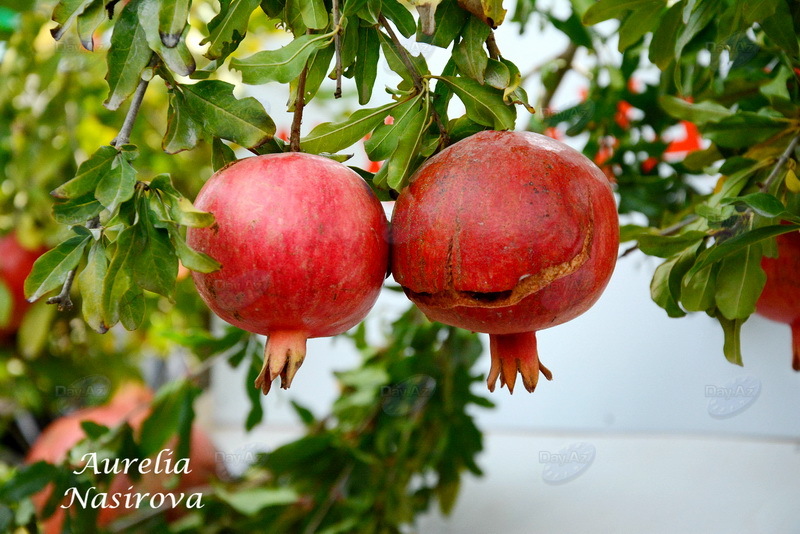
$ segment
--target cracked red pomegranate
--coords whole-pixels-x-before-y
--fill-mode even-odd
[[[497,378],[512,391],[519,371],[526,389],[533,392],[540,372],[550,379],[552,374],[538,361],[535,332],[571,320],[590,308],[604,290],[615,265],[619,242],[618,221],[614,197],[607,177],[582,154],[553,139],[535,133],[486,131],[454,144],[426,162],[398,197],[392,219],[394,240],[392,272],[408,296],[430,319],[490,335],[491,366],[487,386],[493,391]]]
[[[761,264],[767,276],[766,284],[757,303],[757,312],[767,318],[790,325],[792,334],[793,357],[792,366],[795,371],[800,371],[800,275],[800,232],[792,232],[777,236],[778,258],[763,257]]]
[[[210,178],[199,193],[195,206],[216,216],[213,227],[187,230],[187,241],[190,246],[215,258],[223,267],[209,274],[193,272],[194,281],[201,296],[211,309],[224,320],[242,329],[268,336],[264,365],[255,385],[267,394],[275,377],[281,376],[281,387],[288,389],[305,356],[307,338],[330,336],[344,332],[361,321],[375,303],[388,267],[388,224],[381,205],[364,180],[346,166],[321,156],[299,153],[283,153],[247,158],[227,166]]]

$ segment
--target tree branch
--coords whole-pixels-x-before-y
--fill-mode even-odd
[[[780,174],[781,170],[791,156],[800,141],[800,133],[792,139],[786,149],[777,161],[775,166],[760,188],[761,192],[767,192],[771,187]]]
[[[141,79],[133,95],[130,106],[127,113],[122,126],[117,136],[109,143],[116,148],[128,143],[137,116],[143,101],[144,96],[150,80]]]
[[[494,31],[490,31],[489,35],[486,40],[486,44],[489,54],[490,58],[497,60],[501,57],[501,53],[497,45],[495,37]]]
[[[334,94],[334,98],[341,98],[342,94],[342,69],[341,46],[341,36],[340,19],[339,0],[332,0],[333,14],[333,24],[336,29],[336,33],[334,37],[335,55],[335,68],[336,88]]]
[[[579,46],[574,43],[570,43],[563,53],[554,60],[563,60],[564,64],[559,67],[555,74],[554,82],[551,88],[547,89],[542,99],[541,108],[545,110],[549,109],[550,104],[566,74],[571,68],[572,63]]]
[[[406,49],[400,42],[397,36],[382,13],[379,17],[379,21],[386,31],[388,35],[397,48],[398,54],[402,62],[411,74],[414,85],[417,90],[421,92],[424,87],[421,75],[417,70],[410,58]]]
[[[300,132],[303,115],[303,111],[305,103],[305,88],[308,68],[307,64],[303,69],[298,79],[297,95],[290,135],[290,150],[296,152],[300,152]]]

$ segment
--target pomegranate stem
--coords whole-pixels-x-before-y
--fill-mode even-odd
[[[271,388],[272,381],[279,376],[281,377],[281,388],[285,389],[289,388],[296,373],[302,364],[306,354],[306,347],[307,333],[300,331],[277,331],[269,335],[265,350],[264,364],[260,373],[255,381],[255,387],[261,390],[264,395],[268,394]]]
[[[490,391],[494,391],[497,378],[500,378],[501,387],[506,385],[512,395],[518,371],[521,375],[525,389],[529,392],[533,392],[538,384],[540,371],[547,380],[552,380],[552,373],[539,362],[535,332],[525,332],[521,333],[498,335],[494,334],[490,335],[491,366],[487,382]]]
[[[800,372],[800,318],[791,324],[792,339],[793,355],[792,366],[794,370]]]

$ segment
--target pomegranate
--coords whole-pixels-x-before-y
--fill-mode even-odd
[[[567,321],[586,311],[599,298],[614,269],[618,248],[618,220],[612,188],[604,174],[582,154],[551,138],[535,133],[483,131],[451,146],[426,162],[411,179],[411,184],[398,195],[393,217],[394,242],[392,272],[410,299],[432,320],[490,335],[491,368],[488,377],[488,388],[493,392],[497,378],[512,392],[519,371],[526,389],[531,393],[537,386],[539,371],[551,380],[551,373],[538,360],[535,332]]]
[[[381,205],[364,180],[347,167],[324,157],[301,153],[283,153],[246,158],[224,168],[211,177],[198,194],[195,206],[215,215],[216,222],[211,228],[188,229],[187,240],[190,246],[215,258],[222,266],[220,270],[207,274],[192,272],[198,292],[211,309],[224,320],[242,329],[268,336],[263,369],[254,383],[267,395],[273,380],[280,375],[282,388],[287,389],[305,357],[307,338],[329,336],[344,332],[361,321],[375,303],[388,267],[388,224]]]
[[[800,232],[792,232],[777,236],[778,258],[763,257],[761,264],[767,276],[767,281],[757,304],[757,313],[775,321],[782,322],[790,325],[792,333],[793,357],[792,366],[795,371],[800,371],[800,278],[798,274],[800,270]]]
[[[149,414],[149,405],[153,397],[153,392],[141,384],[129,383],[121,387],[107,405],[86,408],[71,413],[54,421],[46,427],[34,444],[26,457],[27,464],[42,461],[58,464],[66,460],[69,450],[86,436],[80,422],[89,421],[111,427],[127,422],[137,431]],[[109,494],[129,494],[129,487],[133,486],[132,492],[143,493],[189,492],[210,482],[216,475],[216,451],[208,436],[197,427],[193,427],[191,437],[191,457],[188,462],[190,471],[182,476],[176,489],[166,489],[171,475],[152,472],[145,474],[135,485],[125,473],[115,476],[108,489]],[[120,517],[136,511],[125,507],[113,508],[101,508],[98,518],[98,526],[105,526]],[[61,534],[65,510],[58,506],[55,513],[43,522],[43,533],[48,534]],[[39,512],[44,506],[52,490],[49,486],[32,498]],[[178,515],[175,510],[168,510],[168,517],[174,518]],[[172,456],[173,464],[178,461]],[[174,444],[168,447],[174,450]]]
[[[23,316],[29,305],[24,296],[24,282],[31,270],[34,262],[44,251],[43,249],[37,250],[30,250],[22,247],[14,233],[10,233],[0,239],[0,279],[10,293],[12,301],[8,324],[0,325],[0,339],[10,336],[19,328]]]

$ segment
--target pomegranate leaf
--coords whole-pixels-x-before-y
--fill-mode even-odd
[[[681,2],[677,2],[669,8],[662,18],[660,23],[654,30],[648,52],[650,61],[656,65],[662,70],[665,70],[672,61],[674,57],[674,50],[677,37],[678,31],[682,24],[681,15],[683,5]]]
[[[131,298],[135,295],[133,276],[133,267],[136,256],[143,249],[144,241],[140,233],[138,225],[128,227],[119,233],[115,242],[115,248],[103,282],[103,314],[104,324],[110,328],[120,321],[123,306],[122,299],[127,296],[125,303],[127,317],[132,320],[136,317],[128,307],[136,304],[135,299]],[[128,296],[129,291],[134,293]]]
[[[156,219],[153,213],[145,203],[138,210],[140,231],[142,238],[142,248],[135,257],[134,270],[134,280],[139,287],[169,298],[173,294],[178,270],[178,258],[173,247],[167,230],[155,227]]]
[[[365,150],[372,161],[379,161],[387,159],[397,147],[400,136],[407,130],[409,124],[419,111],[419,105],[422,95],[417,96],[397,106],[392,112],[391,116],[393,120],[391,124],[383,124],[377,127],[368,140],[364,143]]]
[[[422,109],[417,109],[405,126],[405,130],[400,130],[396,148],[391,156],[385,164],[387,171],[386,181],[389,187],[397,191],[402,190],[412,173],[424,133],[429,123],[430,115],[429,101],[426,99]]]
[[[174,226],[170,225],[168,228],[176,252],[182,264],[188,269],[199,272],[208,273],[218,270],[221,266],[218,262],[206,254],[191,249]]]
[[[725,356],[728,361],[736,365],[743,366],[743,360],[741,350],[741,327],[746,319],[735,319],[731,320],[727,319],[721,314],[717,314],[716,317],[723,329],[724,336],[723,351]]]
[[[401,53],[395,43],[386,35],[382,32],[378,32],[381,48],[388,65],[391,70],[401,76],[409,87],[413,86],[414,81],[412,74],[401,58]],[[429,74],[429,69],[426,61],[422,54],[414,55],[407,51],[408,57],[416,72],[422,75]]]
[[[304,24],[307,28],[319,30],[326,28],[329,21],[329,15],[327,10],[325,7],[323,0],[303,0],[298,2],[301,16]]]
[[[759,22],[759,24],[766,34],[771,39],[782,48],[792,54],[796,57],[800,52],[800,48],[798,44],[797,35],[793,23],[793,18],[786,2],[775,2],[775,13]]]
[[[118,153],[114,147],[106,145],[99,148],[90,158],[86,160],[79,166],[75,177],[53,190],[50,194],[57,199],[74,199],[95,191],[98,183],[104,174],[109,171],[114,160]]]
[[[95,33],[101,24],[109,18],[106,15],[104,0],[92,0],[81,14],[77,17],[77,31],[81,42],[85,49],[92,51],[94,48],[94,37]]]
[[[241,72],[243,83],[257,85],[273,81],[281,83],[288,83],[299,75],[305,66],[310,55],[319,48],[328,44],[330,36],[326,34],[320,35],[303,35],[295,39],[285,46],[276,50],[269,50],[258,52],[244,59],[235,58],[230,61],[230,68]]]
[[[212,167],[215,172],[227,165],[237,160],[236,156],[233,150],[218,137],[214,137],[212,143]]]
[[[82,314],[87,324],[97,332],[104,333],[108,330],[108,325],[104,323],[103,304],[103,283],[108,267],[108,261],[103,240],[97,240],[92,245],[89,251],[86,265],[77,278],[77,283],[82,299]]]
[[[6,283],[2,280],[0,280],[0,328],[7,326],[11,318],[11,313],[13,309],[13,298]]]
[[[291,488],[258,488],[240,489],[235,492],[229,492],[221,488],[216,490],[215,495],[221,500],[238,512],[246,516],[254,516],[260,511],[268,507],[277,506],[292,505],[300,501],[301,495]]]
[[[111,110],[115,110],[134,92],[140,81],[142,73],[151,60],[152,54],[147,42],[144,29],[139,22],[137,7],[138,1],[132,1],[126,5],[114,27],[110,48],[107,55],[108,72],[106,78],[109,88],[109,95],[104,103],[105,107]]]
[[[49,31],[55,40],[60,40],[63,35],[72,23],[87,7],[91,0],[61,0],[56,6],[52,15],[52,20],[59,25]]]
[[[184,97],[180,92],[170,90],[167,128],[162,143],[162,149],[169,154],[174,154],[186,150],[190,150],[194,148],[201,137],[202,125],[192,118]]]
[[[193,120],[201,124],[208,134],[230,140],[244,147],[256,147],[270,140],[275,135],[275,125],[272,119],[266,112],[260,102],[252,97],[237,99],[233,94],[234,85],[218,80],[205,80],[197,83],[180,86]]]
[[[365,27],[360,27],[359,32],[357,58],[355,63],[354,74],[358,95],[359,104],[364,105],[370,101],[372,95],[374,83],[377,75],[377,67],[380,56],[380,44],[379,33],[375,28]]]
[[[422,24],[421,19],[417,30],[417,41],[433,45],[442,48],[448,48],[453,41],[457,38],[470,16],[468,12],[459,7],[457,0],[443,0],[436,7],[434,15],[434,31],[432,35],[427,34],[423,31]]]
[[[502,93],[493,88],[481,85],[475,80],[465,78],[448,76],[439,78],[448,84],[465,105],[468,117],[475,122],[496,130],[512,130],[515,126],[516,112],[513,106],[509,106],[504,102]]]
[[[159,30],[159,11],[160,7],[159,0],[138,0],[138,13],[140,24],[143,28],[148,45],[161,59],[170,70],[182,76],[188,76],[194,72],[196,66],[194,58],[186,46],[185,36],[189,28],[184,28],[183,34],[178,34],[173,46],[166,46],[162,40],[162,35]],[[167,41],[172,42],[169,37]]]
[[[381,5],[381,11],[383,15],[393,23],[404,37],[409,38],[415,34],[417,25],[412,14],[406,7],[396,0],[382,0]]]
[[[729,320],[740,319],[745,319],[755,312],[756,302],[761,293],[766,282],[766,275],[760,265],[762,254],[760,243],[755,243],[739,249],[734,253],[721,260],[716,280],[715,302],[722,316]]]
[[[171,48],[177,45],[187,25],[190,4],[192,0],[161,0],[158,15],[158,30],[160,38],[164,46]]]
[[[142,424],[140,445],[143,457],[149,457],[164,450],[169,439],[177,432],[179,439],[178,445],[172,454],[170,459],[174,462],[181,458],[189,458],[189,441],[194,414],[193,402],[200,393],[200,389],[188,379],[180,379],[167,384],[159,390],[151,405],[152,411]]]
[[[462,38],[455,46],[453,50],[453,57],[460,72],[463,76],[471,78],[477,81],[482,85],[484,82],[484,78],[489,58],[484,48],[484,44],[490,33],[491,29],[476,17],[471,16],[462,31]]]
[[[114,213],[120,204],[132,198],[134,194],[136,181],[136,171],[125,156],[119,153],[111,165],[111,169],[103,175],[99,182],[95,193],[95,197],[109,212]]]
[[[584,14],[582,18],[583,25],[593,25],[614,18],[619,18],[631,11],[635,11],[655,2],[665,5],[665,2],[656,0],[600,0],[591,6]]]
[[[31,272],[24,283],[24,292],[27,299],[31,302],[35,301],[45,294],[61,286],[64,282],[69,272],[77,267],[83,255],[83,251],[92,238],[90,234],[86,235],[82,234],[69,238],[38,258],[34,264]]]
[[[333,43],[324,46],[315,52],[308,61],[305,89],[305,101],[309,101],[315,97],[322,83],[328,75],[330,66],[335,50]],[[296,90],[292,92],[292,100],[287,108],[293,109],[295,98]]]
[[[139,287],[132,285],[120,296],[118,305],[120,322],[126,330],[132,331],[138,329],[144,321],[146,309],[143,292]]]
[[[246,33],[249,20],[253,12],[259,5],[259,0],[220,0],[220,12],[208,23],[209,36],[201,41],[201,45],[210,43],[209,47],[205,54],[208,59],[224,59],[239,46]]]
[[[645,233],[637,236],[639,247],[645,254],[664,258],[668,258],[682,251],[688,247],[697,244],[709,236],[706,232],[694,230],[692,230],[676,235],[670,235],[666,236],[662,235]]]
[[[692,276],[700,270],[708,265],[719,261],[735,253],[748,246],[784,233],[786,233],[800,229],[800,225],[796,224],[783,224],[761,227],[735,236],[711,247],[705,250],[698,255],[697,262],[692,268],[690,272]]]
[[[303,151],[316,154],[322,152],[334,153],[355,143],[382,123],[385,118],[399,103],[391,103],[377,108],[363,109],[357,110],[344,121],[337,123],[322,123],[311,130],[308,135],[300,140],[300,146]]]
[[[715,307],[716,277],[719,264],[712,264],[703,268],[693,275],[688,274],[682,279],[681,303],[687,311],[707,311]]]

